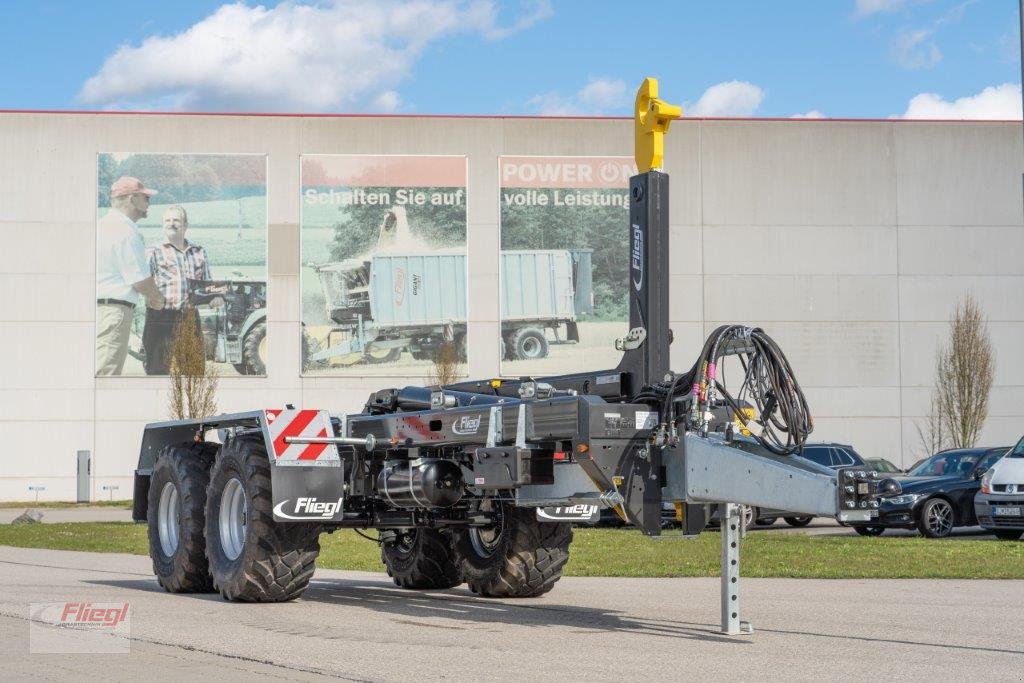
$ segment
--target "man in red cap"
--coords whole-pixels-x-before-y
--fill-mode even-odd
[[[111,185],[111,210],[97,222],[97,333],[96,337],[97,375],[120,375],[127,355],[129,334],[136,306],[143,297],[148,308],[159,310],[163,308],[164,300],[151,275],[142,237],[135,221],[147,216],[150,198],[158,192],[147,187],[135,177],[123,176]]]

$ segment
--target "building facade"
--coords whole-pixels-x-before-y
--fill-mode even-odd
[[[949,122],[689,119],[674,124],[666,142],[666,170],[671,175],[671,314],[673,366],[688,369],[708,331],[725,321],[761,325],[782,345],[806,393],[816,420],[813,439],[853,443],[861,453],[908,465],[921,456],[917,426],[928,412],[936,350],[958,298],[970,291],[983,307],[998,358],[983,445],[1012,444],[1024,429],[1024,226],[1021,125],[1013,122]],[[237,219],[239,244],[259,233],[265,241],[265,264],[252,266],[267,283],[264,369],[221,376],[217,404],[225,412],[291,404],[355,413],[373,390],[425,381],[422,368],[381,372],[368,365],[322,374],[303,372],[303,189],[303,161],[313,155],[344,155],[461,157],[438,194],[465,197],[463,241],[452,246],[464,258],[466,301],[464,374],[483,378],[501,373],[500,261],[503,181],[498,160],[504,157],[629,157],[632,153],[632,121],[622,119],[14,113],[0,113],[0,232],[6,255],[0,263],[0,397],[0,500],[75,500],[79,450],[90,452],[89,498],[128,498],[143,424],[168,417],[168,378],[155,376],[95,376],[97,221],[104,211],[98,161],[103,155],[263,155],[265,187],[259,226]],[[431,181],[396,172],[378,184],[432,187]]]

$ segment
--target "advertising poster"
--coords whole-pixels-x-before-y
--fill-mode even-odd
[[[467,223],[466,198],[467,161],[465,156],[406,156],[308,155],[301,158],[301,217],[302,367],[305,375],[412,376],[447,381],[461,374],[466,358],[467,301],[466,256]]]
[[[264,375],[267,344],[267,199],[265,154],[156,154],[100,153],[97,171],[97,297],[96,376],[168,375],[174,367],[206,368],[221,376]]]
[[[501,374],[513,376],[556,374],[615,367],[621,357],[613,342],[628,332],[629,303],[628,298],[628,182],[637,171],[632,157],[540,157],[504,156],[499,158],[501,250]]]

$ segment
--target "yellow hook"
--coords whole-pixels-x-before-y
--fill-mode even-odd
[[[664,156],[664,136],[667,132],[671,121],[682,117],[682,107],[670,104],[658,98],[658,82],[656,78],[649,77],[644,79],[637,93],[635,107],[635,160],[639,172],[644,173],[653,168],[661,168]]]

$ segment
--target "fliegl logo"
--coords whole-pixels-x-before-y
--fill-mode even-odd
[[[29,650],[30,654],[85,653],[130,654],[131,633],[129,603],[97,603],[86,601],[31,603],[29,613]]]
[[[475,435],[479,429],[481,422],[481,415],[474,416],[462,416],[453,423],[452,430],[455,434],[462,435]]]
[[[639,224],[632,224],[631,270],[635,273],[632,278],[633,285],[637,292],[641,291],[643,283],[644,271],[644,262],[643,258],[644,246],[644,234]]]
[[[315,497],[301,497],[297,499],[291,514],[284,512],[285,507],[290,500],[281,501],[274,509],[274,515],[287,519],[331,519],[342,509],[342,497],[335,502],[321,502]]]

